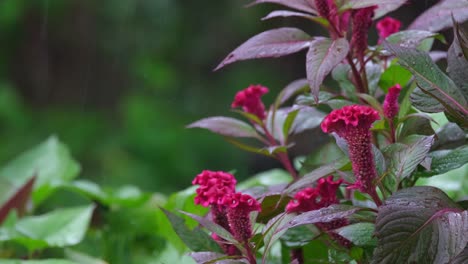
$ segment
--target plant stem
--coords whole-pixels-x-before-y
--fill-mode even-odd
[[[378,207],[380,207],[382,204],[382,202],[380,198],[377,193],[375,188],[374,188],[369,192],[368,193],[371,197],[377,206]]]
[[[298,175],[296,171],[292,165],[292,163],[287,153],[288,152],[280,152],[282,153],[277,153],[277,157],[284,167],[291,175],[293,177],[293,181],[298,179]],[[272,146],[276,146],[278,145],[275,139],[268,130],[264,124],[263,123],[262,127],[268,140],[269,140],[269,145]]]
[[[255,264],[257,263],[255,255],[254,255],[248,242],[247,240],[245,243],[245,247],[247,251],[247,258],[249,262],[249,264]]]
[[[304,259],[303,250],[302,248],[298,248],[296,249],[292,249],[290,255],[291,253],[291,262],[296,261],[295,263],[299,264],[303,264],[304,263]]]
[[[356,85],[357,91],[360,93],[365,93],[363,82],[360,74],[356,67],[350,54],[347,55],[347,60],[351,68]]]

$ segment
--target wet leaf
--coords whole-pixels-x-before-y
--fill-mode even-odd
[[[244,122],[237,119],[226,117],[219,116],[217,117],[211,117],[202,119],[191,124],[186,127],[189,128],[202,128],[207,129],[215,133],[226,136],[237,137],[245,137],[258,138],[259,136],[253,127],[247,123]]]
[[[228,55],[215,69],[216,70],[234,62],[251,59],[266,58],[272,57],[276,58],[295,53],[309,47],[312,38],[300,29],[287,27],[274,29],[263,32],[251,38],[245,42]]]
[[[468,242],[468,220],[468,211],[464,211],[448,198],[446,194],[434,187],[413,187],[399,191],[387,199],[384,204],[379,210],[376,222],[376,236],[379,241],[373,257],[372,263],[409,263],[413,262],[424,263],[448,263],[455,259],[463,250]]]
[[[377,6],[377,9],[375,10],[374,19],[376,19],[383,16],[388,13],[397,9],[401,6],[406,3],[406,0],[347,0],[343,6],[342,5],[341,10],[352,9],[358,9],[373,6]]]
[[[445,173],[463,166],[468,163],[468,146],[463,146],[457,149],[449,150],[443,150],[435,151],[428,154],[431,159],[431,169],[424,171],[417,171],[414,176],[421,177],[429,177]]]
[[[317,13],[314,6],[311,5],[312,1],[304,0],[256,0],[250,5],[254,5],[264,3],[270,3],[282,5],[290,8],[306,12],[313,14]]]
[[[336,66],[345,59],[349,51],[349,42],[344,38],[333,40],[325,38],[320,38],[312,41],[306,58],[306,63],[307,79],[308,79],[312,94],[317,102],[319,101],[318,95],[319,95],[320,86],[325,78],[333,69]]]
[[[452,20],[451,16],[453,15],[456,21],[462,22],[468,19],[468,1],[452,0],[443,0],[436,4],[416,18],[413,22],[409,27],[409,29],[427,30],[433,32],[437,32],[452,26]]]

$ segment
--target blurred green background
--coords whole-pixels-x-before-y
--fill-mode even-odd
[[[239,179],[276,164],[248,155],[223,142],[222,138],[200,130],[185,130],[184,126],[198,119],[213,115],[231,115],[229,108],[236,91],[256,82],[270,87],[271,92],[264,98],[267,103],[273,101],[273,95],[289,82],[304,76],[303,53],[276,61],[266,60],[238,63],[213,74],[212,69],[235,47],[253,35],[269,28],[300,24],[300,20],[277,20],[258,23],[259,19],[274,9],[271,5],[243,8],[248,1],[226,0],[195,1],[175,0],[1,0],[0,8],[0,162],[4,163],[53,134],[69,146],[74,156],[82,165],[82,176],[108,186],[134,184],[147,191],[168,193],[190,185],[191,179],[203,169],[222,170],[237,170]],[[305,28],[309,32],[317,29]]]
[[[240,176],[248,173],[247,164],[249,158],[224,142],[222,138],[204,131],[186,130],[183,126],[208,115],[229,114],[229,107],[236,91],[254,82],[260,82],[278,89],[292,78],[293,70],[285,66],[278,68],[249,64],[215,73],[211,71],[221,59],[242,40],[260,30],[255,18],[261,15],[262,9],[242,9],[241,1],[111,0],[1,0],[0,5],[0,136],[0,161],[4,163],[54,133],[68,146],[82,166],[82,176],[107,185],[135,184],[145,190],[168,193],[190,185],[191,179],[203,169],[224,170],[237,169]]]

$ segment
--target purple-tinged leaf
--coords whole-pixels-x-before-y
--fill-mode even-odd
[[[289,84],[281,91],[276,99],[275,103],[276,107],[277,108],[288,100],[300,91],[305,90],[306,87],[307,89],[308,83],[307,79],[299,79],[295,81],[294,81]]]
[[[285,189],[284,193],[292,193],[307,186],[311,186],[314,182],[323,177],[334,173],[342,168],[349,163],[349,158],[345,157],[328,164],[324,165],[306,174],[298,180],[289,186]]]
[[[273,153],[275,153],[275,147],[265,148],[260,148],[248,145],[241,142],[231,137],[226,137],[225,140],[229,143],[245,151],[246,151],[267,156],[268,157],[274,157]],[[285,150],[288,149],[284,146],[275,146],[278,147],[283,147],[286,149],[277,149],[276,152]]]
[[[451,16],[453,15],[456,21],[461,22],[468,20],[468,1],[464,0],[444,0],[433,6],[417,17],[409,27],[409,29],[416,29],[437,32],[447,28],[452,27],[453,24]]]
[[[326,38],[320,38],[311,42],[309,50],[307,54],[306,64],[307,78],[308,79],[312,94],[315,98],[316,102],[318,102],[318,98],[320,86],[325,78],[333,69],[337,65],[344,59],[345,59],[349,51],[349,43],[344,37],[333,41]]]
[[[339,9],[341,10],[354,9],[358,9],[373,6],[377,6],[377,9],[374,11],[375,13],[373,18],[376,19],[381,17],[388,13],[397,9],[408,1],[409,0],[345,0],[345,2],[341,8]]]
[[[273,11],[266,16],[262,18],[262,20],[266,20],[279,17],[300,17],[312,20],[316,20],[317,18],[318,17],[305,13],[292,11],[286,10],[276,10],[274,11]]]
[[[197,264],[208,264],[212,263],[221,264],[245,264],[248,263],[242,260],[237,258],[240,256],[228,256],[223,254],[211,252],[194,252],[187,254],[195,260]]]
[[[37,176],[33,176],[22,186],[17,190],[15,192],[6,202],[1,205],[0,210],[0,225],[4,221],[8,214],[12,209],[16,209],[19,214],[22,215],[26,209],[26,205],[30,197],[33,186]]]
[[[199,225],[192,230],[187,227],[183,218],[163,208],[160,208],[169,220],[174,230],[187,247],[194,251],[204,251],[221,252],[221,250],[217,243],[206,233],[200,229]]]
[[[431,59],[427,53],[418,50],[405,48],[386,42],[384,44],[386,49],[397,56],[399,60],[399,64],[406,68],[413,73],[418,87],[426,94],[440,102],[451,117],[464,127],[468,127],[468,103],[461,91],[449,77],[445,75]],[[433,99],[428,102],[433,104]],[[413,94],[412,98],[416,97]]]
[[[432,61],[437,62],[443,59],[446,59],[447,57],[447,52],[443,51],[430,51],[429,54],[430,58],[431,56]]]
[[[463,251],[456,257],[452,260],[451,264],[464,264],[468,263],[468,244]]]
[[[409,177],[416,168],[426,157],[431,147],[434,140],[434,136],[427,136],[420,139],[412,144],[408,145],[403,144],[399,143],[390,145],[385,149],[384,154],[388,159],[388,173],[393,177],[400,181],[407,177]]]
[[[271,219],[265,226],[262,233],[265,247],[265,252],[269,252],[269,250],[274,243],[275,242],[288,230],[286,229],[280,229],[280,227],[286,224],[292,219],[294,218],[294,214],[282,213]],[[267,254],[264,254],[262,263],[266,260]]]
[[[250,4],[250,6],[265,3],[271,3],[280,5],[301,11],[307,12],[313,14],[317,14],[317,12],[315,6],[313,5],[313,1],[309,0],[257,0]]]
[[[458,24],[454,29],[454,34],[455,38],[447,53],[447,73],[455,83],[460,89],[465,96],[465,99],[468,100],[468,61],[464,54],[460,44],[461,37],[459,32],[460,30]]]
[[[334,204],[327,207],[303,213],[296,216],[286,223],[278,227],[278,231],[295,227],[303,225],[319,223],[325,223],[334,221],[339,219],[346,218],[352,215],[358,211],[362,210],[362,208],[355,207],[347,205]]]
[[[378,243],[372,262],[377,264],[398,263],[449,263],[457,258],[467,245],[468,241],[468,211],[462,209],[445,194],[440,190],[433,187],[419,186],[401,190],[389,197],[379,209],[376,221],[376,235]]]
[[[257,221],[259,223],[265,223],[272,219],[275,216],[283,212],[287,204],[291,199],[290,197],[283,197],[283,196],[279,194],[274,194],[276,195],[272,195],[264,196],[264,197],[261,202],[261,210],[258,216]]]
[[[458,168],[468,164],[468,146],[467,145],[451,150],[440,150],[429,153],[429,157],[431,158],[431,165],[429,170],[423,171],[419,171],[414,174],[418,177],[428,177],[436,175],[439,175]]]
[[[207,129],[213,132],[224,136],[237,137],[244,137],[259,138],[258,134],[252,126],[244,122],[237,119],[226,117],[219,116],[215,117],[211,117],[202,119],[191,124],[186,127],[189,128],[202,128]]]
[[[197,215],[182,211],[179,211],[182,213],[190,217],[198,222],[198,223],[206,228],[212,232],[216,233],[218,236],[234,244],[238,243],[231,233],[224,228],[218,225],[212,221],[203,217],[201,217]]]
[[[272,58],[280,57],[298,52],[309,47],[312,38],[302,30],[296,28],[285,27],[266,31],[251,38],[245,42],[228,55],[215,69],[216,70],[234,62],[251,59],[265,58],[274,57]]]

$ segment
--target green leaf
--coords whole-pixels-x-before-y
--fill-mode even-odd
[[[337,65],[345,59],[349,51],[349,42],[344,38],[333,40],[326,38],[317,38],[311,42],[309,50],[306,59],[306,69],[308,82],[311,88],[311,92],[317,103],[319,100],[319,94],[320,86],[325,78],[333,69]]]
[[[301,91],[305,91],[308,87],[308,84],[307,79],[301,79],[294,81],[287,85],[279,94],[276,99],[275,104],[276,108],[283,104],[293,96]]]
[[[397,45],[386,43],[384,43],[385,48],[398,57],[401,65],[412,72],[419,88],[426,94],[437,100],[454,119],[464,127],[468,127],[468,116],[467,102],[462,93],[456,86],[454,82],[443,73],[432,60],[428,54],[417,50],[404,48]],[[418,94],[416,94],[414,98],[418,98]],[[435,109],[433,110],[437,111],[440,109]]]
[[[429,38],[437,38],[441,40],[441,41],[445,41],[442,35],[428,31],[418,30],[403,30],[405,31],[400,31],[389,36],[386,39],[388,42],[402,46],[408,48],[418,48],[419,45],[425,40]]]
[[[437,139],[433,147],[433,149],[451,149],[465,144],[465,134],[463,130],[457,125],[454,123],[448,123],[443,126],[437,131],[437,135],[436,137]]]
[[[335,232],[352,242],[354,245],[362,247],[375,247],[377,243],[376,239],[373,236],[375,226],[373,223],[369,223],[361,222],[363,223],[358,223],[350,225],[337,229]]]
[[[258,187],[267,187],[282,184],[286,184],[292,181],[292,177],[287,171],[279,169],[273,169],[271,170],[265,171],[254,175],[254,176],[248,178],[248,179],[237,184],[236,189],[240,190],[244,190],[249,188]]]
[[[234,244],[237,244],[237,240],[233,237],[231,233],[221,226],[215,223],[208,219],[186,212],[181,211],[181,213],[182,213],[190,217],[195,220],[200,224],[212,232],[216,233],[218,236]]]
[[[94,208],[94,206],[86,206],[84,207],[78,207],[63,209],[59,209],[43,215],[37,216],[30,216],[20,219],[11,230],[6,230],[10,232],[8,237],[0,237],[4,241],[12,240],[24,245],[30,250],[41,249],[47,247],[61,247],[75,245],[79,243],[83,239],[89,225]]]
[[[281,240],[282,244],[290,248],[301,247],[307,244],[321,234],[321,231],[317,229],[314,225],[303,225],[305,226],[301,226],[294,228],[289,229],[282,235]]]
[[[404,144],[398,143],[390,145],[384,150],[384,154],[387,158],[388,167],[387,168],[387,172],[399,182],[405,178],[410,176],[417,166],[419,164],[425,159],[431,147],[434,137],[432,136],[428,136],[426,137],[422,137],[414,143],[406,145]]]
[[[429,177],[445,173],[454,169],[456,169],[468,163],[468,146],[464,146],[459,148],[451,150],[443,150],[435,151],[428,154],[432,161],[431,164],[431,170],[427,171],[417,171],[414,176],[421,177]]]
[[[285,211],[285,208],[288,203],[291,199],[290,197],[285,197],[279,194],[274,194],[276,195],[270,195],[264,196],[262,200],[261,201],[261,210],[257,217],[256,222],[259,223],[265,223],[267,222],[275,216]]]
[[[451,170],[442,174],[432,176],[428,178],[419,178],[416,183],[416,185],[421,186],[433,186],[438,188],[442,190],[449,195],[452,199],[465,199],[468,192],[468,164],[465,165],[456,169]]]
[[[301,109],[296,109],[294,110],[293,110],[288,113],[283,125],[283,136],[286,140],[287,139],[290,133],[290,130],[300,110]]]
[[[46,198],[59,186],[70,181],[77,176],[80,170],[79,164],[72,158],[68,149],[65,145],[58,141],[57,137],[50,137],[49,139],[32,149],[23,153],[0,170],[0,178],[12,183],[16,187],[23,185],[29,180],[32,175],[36,175],[37,177],[32,196],[33,201],[36,206],[42,202]]]
[[[468,242],[468,220],[468,211],[463,211],[440,190],[433,187],[413,187],[401,190],[388,198],[379,210],[376,222],[376,235],[378,243],[372,262],[381,264],[392,263],[448,263],[461,253]]]
[[[222,252],[218,245],[208,234],[203,231],[198,227],[195,227],[192,231],[187,227],[183,218],[178,216],[163,208],[161,208],[169,220],[174,230],[177,234],[191,250],[196,251],[203,251]]]
[[[4,202],[0,200],[0,225],[7,216],[10,211],[14,209],[21,215],[25,212],[27,202],[28,202],[36,177],[31,177],[31,179],[27,181],[24,185],[17,189],[14,193],[8,200]]]
[[[401,66],[396,64],[393,64],[385,70],[381,76],[379,83],[379,86],[387,93],[389,88],[397,84],[399,84],[403,87],[407,86],[406,85],[410,80],[412,76],[411,72],[410,72]]]
[[[207,129],[214,133],[216,133],[224,136],[237,137],[244,137],[259,138],[259,136],[255,129],[250,125],[244,122],[237,119],[226,117],[220,116],[215,117],[211,117],[202,119],[191,124],[186,127],[189,128],[202,128]]]

